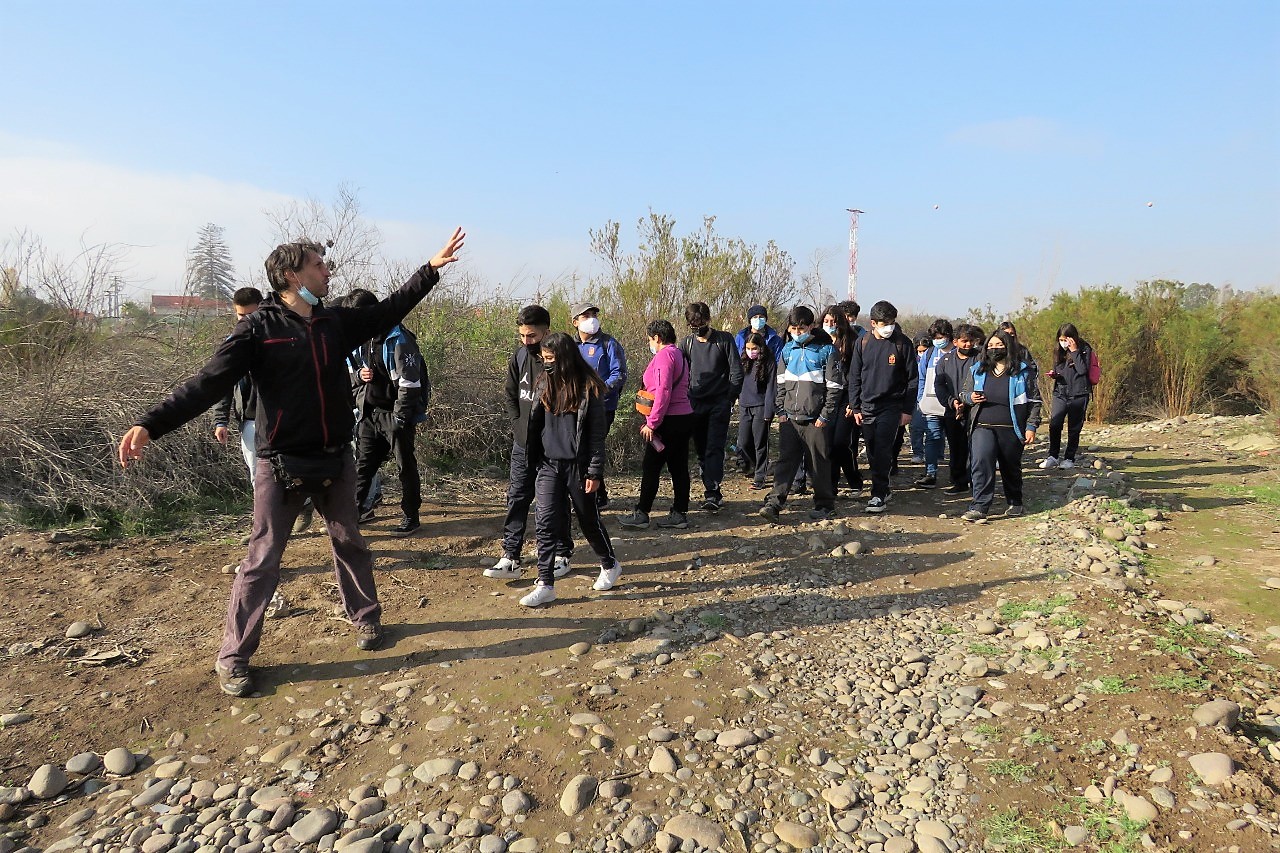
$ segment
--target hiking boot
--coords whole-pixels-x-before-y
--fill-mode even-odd
[[[415,518],[404,517],[398,525],[392,531],[398,536],[409,536],[421,528],[421,521]]]
[[[554,558],[553,576],[556,580],[562,578],[571,572],[571,562],[569,556],[558,556]]]
[[[312,503],[308,501],[295,521],[292,528],[292,534],[297,535],[302,534],[308,530],[312,524],[313,520],[314,510]]]
[[[829,520],[836,517],[836,512],[834,508],[824,507],[816,507],[808,513],[808,517],[813,520]]]
[[[650,523],[649,514],[635,509],[634,511],[618,518],[618,522],[623,528],[640,529],[647,529]]]
[[[539,582],[534,585],[533,590],[520,599],[519,603],[523,606],[532,608],[555,601],[557,597],[554,586],[544,584]]]
[[[1042,461],[1039,466],[1040,469],[1051,469],[1059,467],[1059,461],[1056,457],[1050,456]]]
[[[970,522],[976,522],[984,520],[987,518],[987,514],[981,510],[975,509],[971,509],[962,514],[961,519]]]
[[[1025,515],[1025,510],[1023,505],[1010,505],[1004,513],[1005,517],[1019,517]]]
[[[722,503],[722,499],[718,497],[707,497],[701,505],[701,510],[714,514],[720,511]]]
[[[1062,469],[1073,469],[1076,465],[1073,459],[1064,459],[1059,463],[1058,467]]]
[[[663,518],[657,521],[657,527],[667,529],[687,529],[689,525],[686,514],[671,511]]]
[[[494,579],[513,580],[520,578],[524,572],[521,566],[521,561],[519,557],[512,558],[504,555],[495,565],[483,571],[483,577]]]
[[[363,651],[370,651],[378,649],[382,644],[385,636],[381,624],[376,623],[363,623],[356,626],[356,647]]]
[[[622,571],[622,567],[618,561],[614,559],[609,567],[602,567],[598,577],[593,585],[593,589],[597,591],[606,591],[613,588],[615,584],[619,581]]]
[[[916,480],[913,484],[914,488],[927,489],[931,489],[936,487],[937,483],[937,479],[935,474],[926,474]]]
[[[953,483],[943,491],[947,494],[962,494],[972,491],[971,483]]]
[[[218,677],[221,690],[228,695],[241,698],[248,696],[254,691],[253,680],[247,665],[243,664],[235,664],[228,666],[219,662],[215,664],[215,671]]]
[[[883,513],[887,508],[888,502],[887,498],[883,498],[879,496],[872,496],[865,507],[865,512],[874,514]]]
[[[772,503],[766,503],[759,511],[759,515],[771,522],[778,523],[780,518],[780,508]]]

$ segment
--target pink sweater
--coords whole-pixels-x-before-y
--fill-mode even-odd
[[[645,369],[642,380],[643,388],[654,395],[654,403],[651,412],[646,421],[646,425],[656,429],[668,414],[676,415],[691,414],[693,410],[688,397],[689,372],[683,354],[677,345],[665,345],[653,358]]]

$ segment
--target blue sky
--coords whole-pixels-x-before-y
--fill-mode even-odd
[[[103,3],[6,1],[0,27],[10,73],[0,130],[0,237],[25,229],[65,252],[80,240],[129,244],[128,273],[136,288],[167,293],[181,277],[184,253],[204,221],[223,225],[241,271],[259,267],[271,237],[262,210],[302,197],[330,198],[341,183],[354,187],[395,257],[427,257],[454,223],[469,230],[468,266],[486,282],[515,291],[601,272],[587,250],[587,231],[615,218],[634,242],[633,223],[650,209],[674,216],[684,232],[714,214],[719,232],[762,244],[772,238],[807,272],[813,262],[836,293],[845,289],[848,206],[861,207],[859,295],[864,304],[890,297],[902,308],[953,314],[990,302],[1001,310],[1057,290],[1159,277],[1251,288],[1280,286],[1280,3],[565,3]]]

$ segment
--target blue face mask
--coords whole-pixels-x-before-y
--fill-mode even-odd
[[[945,339],[936,339],[932,341],[933,347],[940,349],[945,347],[948,345],[948,341]]]
[[[313,294],[303,285],[298,292],[300,297],[309,305],[314,307],[319,304],[320,299]]]
[[[809,332],[805,332],[800,334],[793,337],[793,341],[797,344],[803,344],[811,338],[811,334]]]
[[[766,325],[766,318],[757,316],[759,317],[751,318],[750,323],[751,328],[756,331],[762,331]]]

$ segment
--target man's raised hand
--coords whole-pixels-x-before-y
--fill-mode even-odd
[[[433,257],[428,262],[431,267],[438,270],[444,266],[458,260],[457,253],[464,246],[466,235],[459,226],[453,233],[442,249]]]

